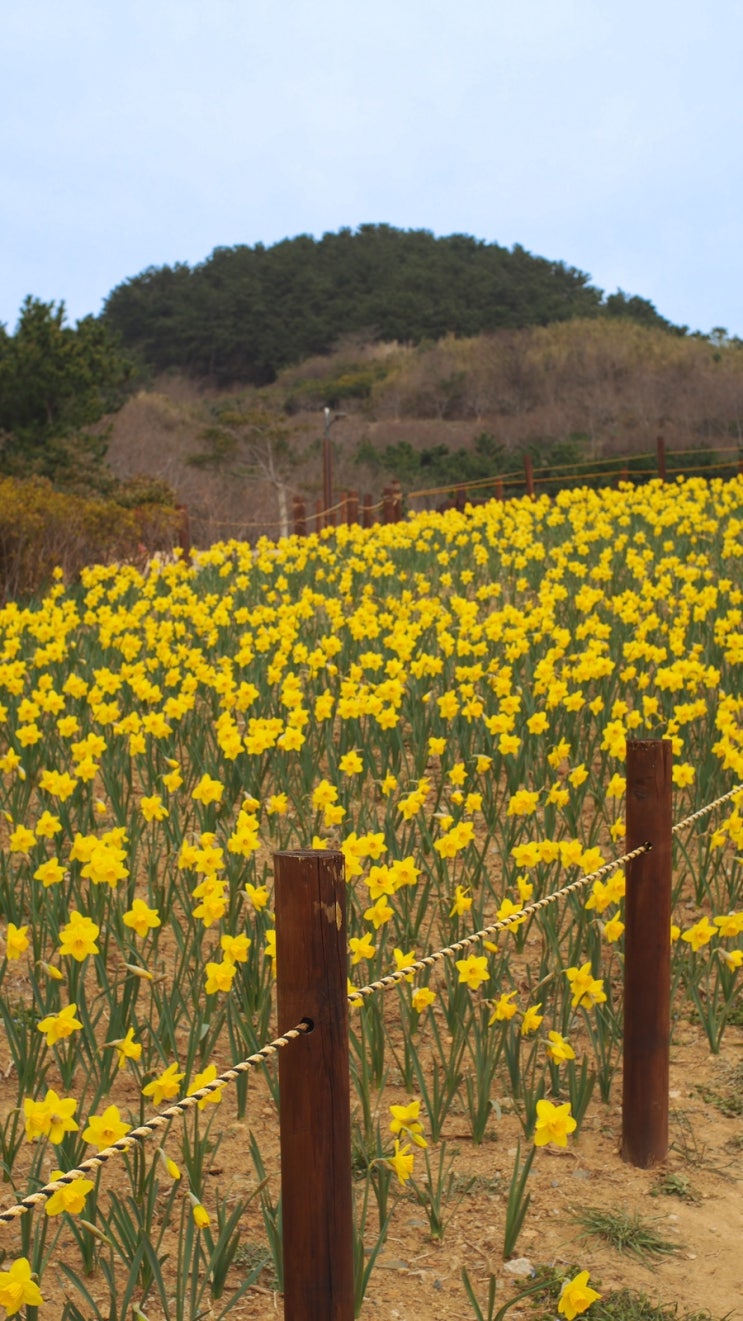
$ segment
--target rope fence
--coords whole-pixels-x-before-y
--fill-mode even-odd
[[[625,863],[651,850],[652,845],[648,841],[637,848],[581,877],[547,896],[526,905],[516,912],[505,917],[469,936],[398,969],[363,987],[356,988],[347,996],[352,1004],[360,1001],[378,991],[385,991],[406,978],[412,973],[433,967],[437,963],[449,958],[475,944],[479,943],[500,931],[521,923],[525,918],[558,900],[576,892],[595,880],[614,871]]]
[[[671,475],[690,474],[695,475],[704,474],[710,472],[726,470],[733,466],[729,463],[719,463],[715,464],[702,464],[689,467],[672,467],[667,469],[667,474]]]
[[[494,491],[496,498],[504,498],[507,491],[516,488],[534,496],[536,485],[594,480],[618,481],[649,477],[655,474],[663,480],[668,476],[683,474],[689,476],[727,470],[737,464],[738,472],[743,472],[743,450],[736,448],[701,449],[697,451],[666,451],[664,440],[658,437],[656,457],[649,453],[615,456],[605,460],[597,459],[576,460],[566,465],[534,467],[531,456],[524,452],[522,471],[514,469],[492,475],[410,490],[403,492],[399,482],[393,483],[398,504],[432,498],[453,499],[463,504],[468,493]],[[358,507],[358,494],[350,491],[342,502],[323,512],[319,506],[315,521],[326,526],[333,521],[332,516],[341,508],[341,519],[350,522],[358,521],[349,512],[349,506]],[[731,456],[728,462],[691,465],[666,468],[666,458],[672,454],[679,457],[698,453],[716,457],[727,454]],[[391,513],[388,498],[371,507],[368,495],[364,504],[365,515],[383,509],[385,522],[398,520],[399,510]],[[295,532],[301,535],[300,524],[304,524],[304,513],[299,521],[295,518]]]
[[[304,536],[341,523],[371,527],[380,517],[383,523],[400,522],[405,506],[412,508],[412,502],[437,498],[449,507],[451,502],[463,509],[468,495],[492,492],[495,499],[505,499],[509,493],[522,492],[536,499],[536,487],[598,480],[608,483],[649,479],[655,476],[664,481],[670,477],[705,475],[729,471],[737,466],[738,475],[743,474],[743,447],[702,448],[695,450],[667,451],[662,437],[658,437],[656,452],[572,461],[568,464],[534,466],[530,453],[523,452],[523,468],[490,475],[404,491],[399,481],[392,481],[384,490],[382,499],[374,503],[368,494],[361,500],[357,491],[347,490],[339,500],[317,498],[314,512],[308,511],[306,497],[286,486],[286,493],[292,498],[292,512],[283,519],[222,519],[179,505],[179,543],[184,553],[191,552],[191,522],[202,525],[202,529],[233,531],[247,537],[256,533],[282,535],[291,529],[295,535]],[[716,460],[725,455],[731,455],[728,461],[667,466],[667,458],[681,459],[704,454]]]
[[[0,1214],[0,1222],[8,1223],[47,1201],[57,1190],[102,1167],[114,1156],[121,1155],[169,1125],[173,1120],[185,1114],[209,1096],[265,1062],[292,1041],[312,1030],[306,1019],[296,1025],[188,1096],[173,1104],[108,1147]],[[409,963],[364,986],[355,988],[347,993],[348,1004],[357,1005],[376,993],[389,990],[415,973],[430,969],[498,933],[520,924],[528,917],[563,898],[575,893],[651,850],[653,845],[648,841],[569,883],[468,936]],[[717,807],[743,793],[743,783],[727,792],[672,826],[672,833],[676,833],[712,812]]]
[[[111,1145],[5,1211],[0,1212],[0,1222],[8,1223],[47,1201],[58,1189],[89,1173],[97,1171],[114,1156],[121,1155],[169,1125],[173,1120],[185,1114],[203,1100],[276,1054],[291,1041],[310,1032],[309,1024],[303,1019],[296,1027],[283,1034],[193,1093],[170,1106]],[[520,922],[533,913],[577,891],[649,850],[651,845],[646,843],[533,903],[473,934],[404,966],[367,985],[347,993],[348,1003],[354,1004],[379,991],[387,991],[413,973],[433,967],[438,963]],[[712,805],[702,811],[711,810]]]
[[[712,812],[717,807],[743,793],[743,784],[738,784],[732,789],[672,826],[672,833],[677,833],[682,829]]]
[[[36,1192],[27,1196],[10,1208],[0,1212],[0,1222],[9,1223],[46,1202],[57,1191],[89,1173],[97,1171],[115,1156],[124,1154],[133,1147],[169,1125],[172,1120],[186,1113],[215,1092],[266,1061],[294,1040],[310,1031],[310,1025],[303,1021],[244,1060],[232,1066],[218,1077],[159,1113],[143,1124],[133,1129],[115,1143],[103,1149],[57,1179],[45,1185]]]
[[[389,973],[380,979],[349,992],[348,998],[350,1003],[358,1003],[377,991],[384,991],[404,980],[412,973],[424,970],[486,939],[500,931],[515,925],[520,925],[525,918],[558,900],[580,890],[590,883],[608,874],[652,849],[652,845],[647,842],[544,897],[525,905],[515,912],[449,946],[442,948]],[[672,826],[672,833],[676,833],[710,813],[718,806],[743,793],[743,784],[739,784],[732,789]]]
[[[505,486],[523,484],[523,475],[517,471],[513,471],[485,478],[473,479],[461,482],[453,482],[446,486],[418,489],[414,489],[405,493],[408,499],[428,497],[449,494],[453,491],[466,491],[495,486],[499,482]]]
[[[665,1159],[668,1148],[668,1075],[670,1040],[670,939],[673,836],[743,794],[741,783],[676,823],[672,822],[671,740],[627,740],[626,850],[622,855],[475,932],[392,971],[360,988],[347,988],[346,870],[342,852],[311,850],[274,854],[277,959],[281,972],[277,982],[278,1024],[293,1022],[279,1036],[190,1095],[164,1109],[108,1147],[0,1213],[0,1223],[9,1224],[48,1201],[55,1192],[142,1143],[237,1078],[278,1055],[280,1104],[279,1109],[283,1221],[285,1315],[303,1321],[353,1321],[354,1289],[348,1009],[504,931],[628,864],[625,917],[622,1157],[641,1169]],[[303,1038],[307,1044],[287,1053],[284,1047]]]
[[[237,520],[229,520],[215,519],[209,515],[193,514],[194,520],[208,524],[211,528],[220,529],[238,529],[238,530],[259,528],[264,529],[274,529],[283,527],[282,521],[274,519],[249,520],[245,519]]]

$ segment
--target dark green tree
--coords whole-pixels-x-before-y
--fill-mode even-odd
[[[72,327],[66,324],[64,304],[45,303],[29,296],[22,306],[13,336],[0,326],[0,472],[22,476],[33,473],[49,477],[58,485],[89,488],[107,484],[103,462],[107,445],[107,432],[88,430],[122,405],[134,374],[132,361],[119,347],[108,325],[90,315]]]
[[[607,303],[586,274],[562,262],[537,257],[518,245],[511,249],[459,234],[438,238],[426,230],[403,231],[388,225],[364,225],[315,238],[304,234],[271,246],[218,248],[200,265],[151,268],[113,289],[106,302],[103,318],[120,333],[125,346],[140,353],[153,371],[174,368],[225,387],[242,382],[260,386],[271,383],[282,368],[313,355],[328,352],[343,335],[355,335],[411,343],[437,340],[449,333],[468,336],[499,329],[541,325],[572,318],[625,315],[667,328],[668,324],[646,300],[615,294]]]
[[[615,293],[606,297],[604,305],[605,314],[612,318],[623,317],[650,327],[658,327],[681,334],[686,333],[687,327],[676,327],[660,315],[651,301],[640,297],[627,295],[623,290],[619,289]]]

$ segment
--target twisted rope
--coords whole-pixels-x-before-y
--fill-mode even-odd
[[[519,475],[518,471],[513,471],[500,475],[500,474],[486,478],[476,479],[461,482],[453,481],[445,486],[416,489],[402,493],[409,499],[416,497],[426,497],[450,494],[457,491],[467,491],[485,487],[495,486],[498,481],[502,481],[504,486],[511,484],[523,484],[524,479],[523,474]]]
[[[586,480],[597,477],[605,478],[609,481],[613,481],[621,477],[621,470],[617,471],[614,467],[608,470],[604,468],[585,472],[576,471],[565,473],[555,471],[552,475],[542,476],[534,475],[533,480],[534,484],[542,484],[555,481]],[[636,476],[647,475],[640,470],[636,470],[632,473],[627,476]]]
[[[282,527],[282,520],[273,519],[253,520],[244,519],[238,520],[226,520],[213,518],[207,514],[192,513],[191,517],[193,521],[207,524],[211,527],[218,529],[272,528]]]
[[[739,784],[725,794],[700,809],[672,826],[672,833],[675,833],[684,827],[705,816],[721,804],[733,798],[737,795],[743,792],[743,784]]]
[[[670,467],[666,469],[667,475],[703,476],[707,473],[717,471],[726,470],[734,466],[735,460],[732,459],[727,462],[714,464],[702,464],[686,467]]]
[[[138,1143],[142,1143],[155,1132],[168,1126],[173,1119],[185,1113],[213,1093],[249,1071],[310,1030],[309,1025],[303,1021],[196,1091],[160,1112],[144,1124],[132,1130],[115,1143],[82,1162],[79,1166],[26,1197],[10,1208],[0,1212],[0,1222],[9,1223],[48,1200],[55,1192],[87,1174],[98,1170],[114,1156],[123,1154]]]
[[[428,968],[480,942],[499,931],[521,923],[525,917],[582,888],[590,882],[612,872],[625,863],[651,850],[652,845],[648,842],[603,865],[596,870],[503,918],[471,935],[402,967],[365,986],[353,989],[348,996],[349,1003],[355,1004],[378,991],[389,989],[415,972]]]
[[[520,923],[524,918],[616,869],[625,863],[651,850],[652,844],[646,843],[541,899],[529,904],[491,925],[447,947],[443,948],[406,965],[363,987],[356,988],[348,995],[349,1003],[355,1004],[379,990],[386,990],[404,980],[412,973],[431,967],[499,931]],[[743,784],[740,784],[674,825],[672,829],[673,834],[711,812],[718,806],[743,792]]]
[[[666,451],[667,457],[685,455],[693,455],[714,453],[719,454],[732,454],[737,455],[739,452],[739,447],[724,447],[726,446],[714,447],[707,446],[697,448],[670,450]]]

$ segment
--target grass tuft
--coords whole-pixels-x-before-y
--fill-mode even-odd
[[[677,1303],[666,1305],[653,1303],[646,1295],[631,1289],[622,1289],[610,1293],[594,1305],[591,1314],[593,1321],[716,1321],[711,1312],[707,1310],[688,1312],[679,1312]],[[716,1320],[727,1321],[724,1317]]]
[[[608,1210],[595,1207],[587,1207],[572,1213],[575,1219],[583,1226],[587,1233],[602,1238],[619,1251],[631,1253],[642,1261],[675,1253],[681,1245],[663,1238],[650,1222],[635,1213],[631,1215],[625,1212]]]

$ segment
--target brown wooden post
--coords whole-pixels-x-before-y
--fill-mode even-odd
[[[359,499],[357,491],[349,491],[347,497],[347,502],[346,509],[348,525],[358,524],[359,520]]]
[[[662,482],[666,482],[666,454],[664,437],[660,434],[657,438],[657,460],[658,474],[659,478]]]
[[[392,488],[386,485],[383,489],[382,523],[388,524],[394,521],[394,502]]]
[[[626,865],[623,1099],[622,1159],[643,1169],[665,1160],[668,1148],[670,1013],[670,938],[672,875],[672,742],[668,740],[626,740],[626,848],[628,852],[648,841],[653,849]]]
[[[189,556],[192,548],[189,511],[187,505],[177,504],[176,509],[178,516],[178,544],[182,551],[185,557]]]
[[[399,481],[392,481],[391,487],[392,501],[392,521],[396,522],[401,521],[402,517],[403,499],[402,489]]]
[[[305,1019],[311,1022],[314,1030],[288,1045],[279,1055],[281,1168],[284,1258],[284,1321],[354,1321],[353,1235],[348,1034],[346,899],[343,856],[341,852],[309,850],[274,854],[278,1028],[280,1034]]]
[[[363,503],[362,524],[364,528],[370,528],[373,524],[372,501],[371,494],[365,494],[363,498]]]
[[[499,477],[495,481],[495,499],[502,501],[504,498],[504,488],[503,479]]]
[[[524,452],[523,460],[527,495],[533,499],[535,496],[532,459],[530,454]]]
[[[307,531],[306,522],[306,510],[305,501],[299,496],[295,495],[293,498],[293,525],[295,535],[301,536],[305,536]]]
[[[738,458],[738,471],[739,475],[743,475],[743,451],[739,451]]]

